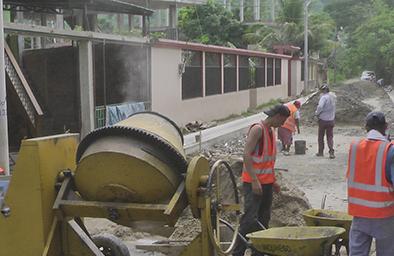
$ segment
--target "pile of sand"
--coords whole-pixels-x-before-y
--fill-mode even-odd
[[[331,88],[331,93],[335,94],[337,102],[336,107],[336,124],[357,125],[363,126],[364,124],[365,117],[370,111],[377,110],[385,112],[387,116],[388,120],[393,120],[393,112],[392,110],[393,104],[385,91],[374,84],[366,81],[357,81],[352,83],[342,84]],[[315,111],[319,101],[320,95],[317,94],[301,107],[301,121],[303,125],[311,125],[317,122],[314,116]]]

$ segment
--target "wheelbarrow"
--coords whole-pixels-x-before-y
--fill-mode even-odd
[[[311,209],[303,212],[303,217],[308,227],[309,226],[325,226],[342,227],[347,231],[339,237],[340,239],[336,246],[337,255],[339,255],[339,251],[341,246],[345,246],[348,253],[349,252],[348,248],[349,244],[349,233],[353,217],[347,214],[347,213],[336,211],[321,209]]]
[[[281,227],[277,228],[272,228],[252,233],[246,235],[250,240],[254,248],[260,252],[278,256],[331,256],[332,246],[337,239],[347,231],[343,228],[337,227]]]

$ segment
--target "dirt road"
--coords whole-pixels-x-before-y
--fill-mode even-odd
[[[316,157],[317,147],[317,126],[312,117],[318,98],[317,96],[309,105],[303,106],[301,114],[305,121],[301,127],[301,134],[295,136],[294,140],[306,140],[307,150],[305,155],[295,155],[293,147],[290,156],[278,155],[276,167],[289,169],[289,172],[282,172],[283,176],[303,191],[313,208],[320,208],[323,196],[326,195],[325,208],[342,211],[346,211],[347,205],[346,198],[347,196],[345,178],[349,145],[354,140],[364,137],[366,133],[363,128],[364,124],[363,119],[370,110],[379,110],[385,112],[387,119],[393,130],[394,112],[393,114],[394,105],[389,96],[382,90],[377,89],[375,85],[363,82],[349,83],[337,88],[333,88],[338,97],[337,116],[339,121],[334,130],[335,159],[329,159],[327,149],[324,157]],[[108,232],[117,235],[128,244],[132,255],[162,255],[157,253],[145,252],[135,250],[133,244],[146,240],[155,240],[150,235],[126,228],[117,226],[107,221],[88,220],[87,224],[92,233]],[[216,152],[226,157],[241,157],[246,136],[242,135],[213,146],[209,154],[214,156]]]
[[[317,127],[301,127],[301,134],[295,136],[295,140],[306,140],[307,144],[307,150],[305,155],[294,155],[294,146],[289,157],[279,154],[277,161],[276,167],[281,168],[285,168],[289,170],[288,172],[283,172],[283,176],[285,177],[304,191],[313,208],[320,208],[323,196],[327,195],[325,208],[342,211],[346,210],[347,205],[346,198],[347,194],[346,189],[345,177],[347,165],[347,158],[349,146],[352,141],[362,137],[363,132],[361,128],[357,127],[335,127],[334,132],[334,140],[336,159],[329,159],[327,149],[324,157],[316,157],[315,154],[317,151]]]

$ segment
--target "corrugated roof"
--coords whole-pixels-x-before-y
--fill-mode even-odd
[[[73,9],[83,9],[87,8],[88,11],[100,12],[105,13],[107,12],[112,13],[122,13],[138,15],[143,15],[147,16],[152,14],[153,10],[140,6],[127,2],[120,0],[3,0],[4,4],[8,5],[24,7],[35,8],[52,8],[68,10]]]

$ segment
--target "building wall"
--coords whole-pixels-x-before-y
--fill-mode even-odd
[[[281,79],[281,84],[277,85],[260,88],[256,88],[257,96],[257,106],[268,102],[274,99],[286,98],[287,97],[288,87],[288,60],[286,60],[282,59],[281,64],[281,72],[282,70]],[[275,73],[274,76],[275,78]]]
[[[78,58],[78,49],[74,47],[62,47],[58,48],[34,50],[23,51],[23,67],[34,93],[43,109],[45,116],[45,130],[42,135],[61,133],[65,130],[70,130],[73,132],[79,132],[79,101]]]
[[[290,96],[295,96],[301,94],[301,93],[304,89],[304,83],[305,82],[301,81],[301,67],[302,63],[301,60],[294,59],[296,60],[291,60],[292,78],[291,87],[293,88],[291,89],[292,95]]]
[[[152,111],[158,112],[171,118],[179,125],[184,125],[189,122],[197,120],[203,121],[207,121],[224,118],[232,114],[239,114],[247,110],[249,106],[249,91],[247,90],[223,94],[183,100],[181,94],[182,83],[181,76],[178,72],[178,66],[181,62],[181,57],[182,49],[152,48],[152,49],[152,76],[151,81]]]
[[[96,104],[98,107],[105,104],[116,104],[124,102],[143,102],[148,101],[149,97],[148,74],[149,70],[148,65],[148,47],[114,44],[105,44],[105,51],[103,51],[103,43],[98,43],[94,45],[94,64]],[[104,102],[104,71],[105,73],[105,93],[106,99]],[[105,67],[103,62],[105,58]]]
[[[32,88],[40,104],[43,108],[46,119],[44,121],[45,131],[41,131],[40,135],[45,135],[58,133],[62,133],[65,129],[74,132],[79,132],[80,128],[79,66],[78,61],[78,47],[56,47],[58,48],[28,50],[23,52],[23,67]],[[102,44],[95,44],[93,52],[95,101],[97,107],[105,104],[113,104],[127,102],[144,102],[149,101],[149,76],[148,47],[110,44],[106,44],[105,55],[105,68],[103,61],[103,49]],[[106,89],[104,93],[104,69],[105,71]],[[104,95],[105,93],[106,101],[104,101]]]
[[[210,121],[225,118],[233,114],[240,114],[246,111],[251,107],[265,103],[273,99],[283,98],[287,98],[288,88],[288,60],[282,58],[281,67],[282,72],[281,77],[281,84],[262,88],[245,90],[228,93],[182,100],[182,77],[178,72],[179,66],[182,62],[182,49],[152,47],[152,77],[151,88],[152,110],[163,114],[173,119],[177,124],[182,126],[190,122],[198,120],[201,121]]]

